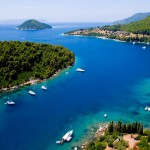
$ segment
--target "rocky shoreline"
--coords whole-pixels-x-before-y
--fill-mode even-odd
[[[150,41],[148,42],[146,42],[136,41],[137,36],[140,39],[145,38],[149,39],[150,37],[149,35],[138,34],[130,33],[123,31],[113,31],[105,30],[98,28],[93,28],[91,29],[80,29],[78,30],[65,33],[63,34],[65,35],[80,36],[84,36],[95,37],[103,39],[109,39],[116,40],[124,42],[133,42],[142,44],[146,44],[150,45]]]
[[[13,90],[16,90],[22,87],[31,85],[35,84],[40,83],[46,80],[51,79],[57,76],[57,74],[58,76],[60,72],[64,70],[59,70],[55,72],[50,78],[42,80],[38,79],[34,79],[30,78],[30,80],[19,85],[13,86],[14,87],[4,88],[0,89],[0,92],[5,92]],[[66,69],[70,68],[72,66],[68,66]]]
[[[87,147],[90,141],[93,140],[97,139],[99,137],[104,135],[105,131],[108,127],[108,124],[110,123],[97,123],[90,125],[86,131],[83,138],[82,137],[80,141],[79,139],[79,142],[73,144],[72,149],[74,150],[76,146],[77,150],[86,150]]]

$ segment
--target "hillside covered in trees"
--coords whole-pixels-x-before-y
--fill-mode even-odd
[[[39,44],[31,42],[27,42],[13,41],[8,42],[4,41],[5,42],[0,42],[0,89],[4,88],[5,87],[11,87],[15,85],[19,85],[25,82],[30,80],[30,78],[39,79],[46,79],[50,77],[57,71],[60,69],[63,69],[74,64],[75,58],[74,53],[61,46],[53,46],[49,44]]]
[[[42,23],[36,20],[32,19],[28,20],[22,23],[22,24],[17,27],[18,30],[40,30],[50,28],[52,28],[52,26],[44,23]]]
[[[124,25],[119,24],[117,25],[109,25],[101,27],[92,28],[86,29],[81,29],[74,31],[68,32],[65,34],[73,35],[77,35],[92,36],[96,36],[113,39],[116,39],[129,42],[141,42],[150,43],[150,16],[142,20],[132,23],[131,23]]]
[[[150,35],[150,16],[146,18],[137,22],[131,23],[125,25],[121,25],[105,26],[100,29],[102,29],[112,31],[122,31],[131,32],[137,34],[139,34]]]

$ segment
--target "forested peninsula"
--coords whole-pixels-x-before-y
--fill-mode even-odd
[[[133,42],[139,42],[150,43],[150,16],[142,20],[136,22],[123,25],[120,24],[116,25],[109,25],[101,27],[92,28],[86,29],[80,29],[78,30],[65,33],[65,34],[72,35],[76,35],[93,36],[97,36],[99,37],[113,39],[117,39],[122,41]]]
[[[5,88],[9,88],[14,86],[18,86],[32,79],[34,79],[41,80],[50,78],[50,77],[58,71],[73,65],[75,60],[75,56],[74,53],[65,48],[61,46],[53,46],[49,44],[36,43],[30,42],[10,41],[11,42],[3,41],[5,42],[0,42],[0,90],[2,90]]]

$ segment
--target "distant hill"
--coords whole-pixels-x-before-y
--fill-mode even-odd
[[[139,42],[150,43],[150,16],[144,19],[133,23],[126,24],[120,25],[122,24],[114,25],[109,25],[101,27],[91,28],[85,29],[81,29],[73,31],[71,31],[64,34],[75,35],[93,36],[103,37],[101,38],[117,39],[122,41],[133,42]]]
[[[137,34],[139,34],[150,35],[150,16],[146,18],[137,22],[132,23],[125,25],[124,24],[121,28],[121,30],[128,32],[131,32]]]
[[[119,24],[126,24],[136,22],[146,18],[146,17],[150,16],[150,12],[146,12],[148,13],[138,13],[132,16],[125,19],[113,22],[114,25]]]
[[[150,16],[142,20],[132,23],[131,23],[124,25],[119,25],[105,26],[101,27],[101,29],[115,32],[118,31],[125,31],[130,33],[139,34],[150,35]]]
[[[44,23],[42,23],[36,20],[32,19],[28,20],[23,23],[17,27],[17,29],[22,30],[40,30],[50,28],[52,28],[52,26]]]

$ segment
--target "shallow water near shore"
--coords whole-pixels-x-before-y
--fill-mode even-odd
[[[15,40],[39,42],[61,45],[73,51],[76,56],[76,62],[74,66],[66,70],[60,72],[58,76],[45,82],[22,88],[14,92],[9,92],[5,94],[1,94],[0,101],[0,145],[1,149],[6,150],[70,150],[72,146],[77,145],[89,129],[91,124],[96,124],[99,122],[105,122],[121,120],[126,123],[136,121],[143,122],[146,128],[150,128],[150,113],[144,110],[145,106],[150,106],[150,70],[149,66],[150,62],[150,49],[149,45],[144,51],[141,44],[134,45],[130,43],[120,42],[109,40],[105,40],[93,37],[67,36],[62,35],[64,32],[84,27],[98,26],[95,24],[76,24],[78,25],[71,24],[67,25],[61,24],[55,24],[53,29],[38,31],[21,31],[15,30],[15,26],[0,26],[0,40]],[[56,145],[56,140],[60,140],[63,135],[69,130],[74,129],[74,136],[72,141],[63,145]],[[16,102],[16,106],[10,107],[4,104],[8,97],[11,97]],[[28,94],[29,89],[34,89],[36,93],[36,96],[32,96]],[[84,73],[79,73],[74,70],[79,67],[87,71]],[[46,91],[41,90],[42,84],[46,84],[48,90]],[[67,70],[70,74],[68,75],[64,74]],[[108,117],[104,118],[105,112]]]

